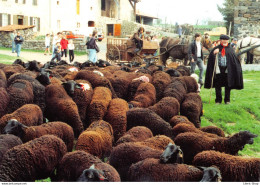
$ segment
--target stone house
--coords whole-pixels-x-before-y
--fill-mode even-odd
[[[234,18],[234,36],[238,38],[246,37],[247,36],[251,36],[260,37],[260,1],[258,0],[234,0],[235,9]]]

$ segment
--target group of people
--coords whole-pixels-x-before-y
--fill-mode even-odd
[[[52,55],[52,57],[51,61],[53,61],[56,59],[57,62],[61,60],[63,57],[64,55],[64,60],[67,60],[68,50],[69,52],[69,60],[71,64],[74,60],[74,51],[75,47],[72,39],[67,40],[66,35],[61,33],[62,32],[58,32],[57,35],[53,36],[52,45],[52,54],[50,54],[50,44],[51,40],[50,38],[50,34],[46,34],[45,41],[45,50],[44,54],[45,56],[47,51],[49,55]]]
[[[16,53],[15,52],[17,53],[17,57],[20,57],[21,50],[21,46],[24,41],[24,39],[21,35],[19,31],[17,33],[16,30],[12,31],[14,32],[11,32],[10,36],[12,41],[12,53]]]
[[[191,73],[194,73],[196,65],[197,65],[200,71],[199,76],[199,80],[198,82],[201,86],[204,85],[204,87],[209,89],[211,88],[215,88],[216,97],[215,102],[217,104],[222,104],[222,87],[225,87],[225,95],[224,100],[225,104],[230,104],[230,95],[231,89],[243,89],[243,83],[242,70],[240,62],[234,51],[234,44],[229,44],[229,36],[225,35],[220,36],[219,44],[214,47],[211,51],[209,55],[207,66],[205,80],[205,84],[203,81],[203,74],[204,70],[203,61],[203,55],[201,42],[201,34],[196,32],[194,41],[190,44],[189,49],[189,58],[191,62]]]

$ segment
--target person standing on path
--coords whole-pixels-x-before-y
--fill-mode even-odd
[[[197,65],[200,71],[199,75],[199,79],[198,83],[202,86],[204,84],[203,81],[203,71],[204,73],[203,56],[201,40],[201,35],[200,33],[196,33],[195,36],[195,40],[190,44],[188,52],[188,55],[191,62],[190,61],[191,67],[191,73],[192,75],[195,71],[196,65]]]
[[[95,38],[97,34],[97,32],[95,29],[92,34],[92,36],[88,42],[86,43],[88,52],[89,52],[89,59],[92,63],[96,63],[97,61],[97,52],[99,52],[99,49],[96,43],[96,39]]]
[[[182,28],[179,24],[178,29],[178,33],[180,39],[182,35]]]
[[[46,55],[47,50],[48,52],[48,54],[51,55],[50,52],[50,34],[46,34],[45,41],[45,50],[44,55]]]
[[[73,43],[73,40],[71,39],[67,42],[69,42],[68,47],[69,53],[69,57],[70,63],[72,63],[74,59],[74,51],[75,47]]]
[[[12,53],[15,53],[16,49],[15,51],[16,47],[14,39],[16,36],[16,30],[14,30],[14,31],[10,33],[10,37],[12,42]]]
[[[60,42],[57,42],[55,47],[54,50],[54,55],[55,53],[54,58],[53,56],[51,60],[52,62],[56,59],[57,64],[61,59],[61,47]]]
[[[208,60],[205,81],[205,85],[204,87],[209,89],[212,87],[216,88],[215,89],[216,95],[215,103],[217,104],[221,104],[222,102],[222,87],[225,87],[225,99],[224,97],[225,104],[230,104],[230,95],[231,89],[239,89],[237,90],[243,89],[243,83],[242,68],[239,60],[235,53],[234,49],[230,46],[229,41],[229,36],[225,35],[221,35],[220,38],[220,45],[214,47],[210,53]],[[217,61],[216,59],[217,56]]]
[[[22,36],[21,37],[20,32],[17,32],[17,35],[14,39],[16,46],[17,57],[20,57],[21,47],[22,44],[24,40]]]
[[[67,59],[67,55],[68,41],[66,38],[66,35],[62,35],[62,38],[60,42],[61,46],[61,57],[62,59],[64,55],[65,58],[65,62]]]
[[[53,35],[52,48],[52,59],[55,55],[54,50],[56,46],[56,43],[61,41],[61,34],[62,36],[61,32],[58,32],[56,36]]]

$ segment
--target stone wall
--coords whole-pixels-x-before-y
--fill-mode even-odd
[[[258,0],[236,0],[234,1],[235,5],[234,22],[234,36],[238,38],[246,37],[247,36],[251,36],[260,37],[260,1]]]

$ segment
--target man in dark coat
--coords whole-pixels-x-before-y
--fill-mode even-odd
[[[205,81],[204,87],[210,89],[212,84],[215,89],[216,93],[216,101],[215,99],[216,104],[220,104],[222,101],[222,92],[221,87],[225,87],[225,96],[224,100],[226,104],[230,104],[230,93],[231,89],[243,89],[243,81],[242,70],[241,65],[233,49],[228,42],[229,42],[229,36],[225,35],[220,35],[221,44],[212,49],[209,56],[207,65]],[[214,72],[213,85],[212,82],[212,76]],[[217,56],[217,61],[216,58],[216,54]]]

